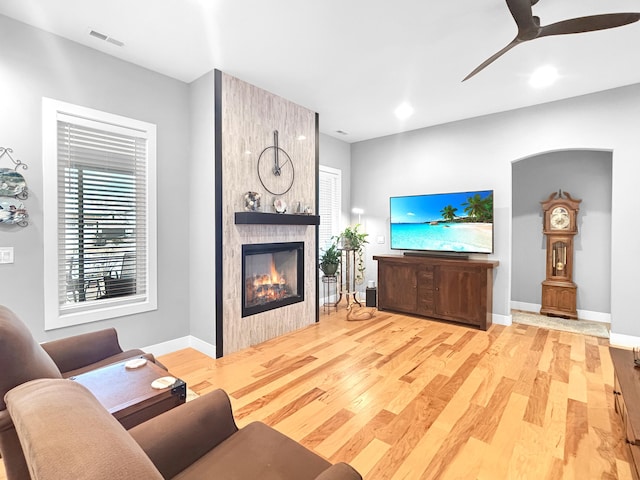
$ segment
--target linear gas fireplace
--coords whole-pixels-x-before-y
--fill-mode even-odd
[[[243,280],[242,293],[242,317],[248,316],[304,301],[304,242],[289,242],[285,243],[251,244],[242,245],[242,276]]]

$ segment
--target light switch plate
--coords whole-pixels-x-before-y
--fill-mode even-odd
[[[14,248],[12,247],[0,247],[0,264],[9,264],[14,263]]]

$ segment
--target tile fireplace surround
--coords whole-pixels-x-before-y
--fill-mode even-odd
[[[317,232],[320,218],[314,215],[276,214],[272,206],[275,199],[283,200],[289,205],[300,203],[313,206],[312,210],[317,213],[318,143],[318,119],[316,113],[217,70],[215,74],[215,116],[216,142],[215,169],[216,181],[216,355],[222,356],[314,323],[318,317]],[[301,244],[299,255],[304,269],[296,279],[300,301],[264,311],[242,311],[247,287],[243,270],[243,247],[264,244],[279,244],[292,242]],[[278,145],[287,152],[295,168],[295,179],[290,191],[275,197],[265,190],[257,173],[257,161],[261,152],[274,142],[274,130],[278,130]],[[250,190],[262,195],[262,212],[248,212],[244,210],[244,194]],[[252,271],[248,274],[274,277],[276,273]],[[289,282],[291,274],[287,273],[284,280]],[[263,281],[273,284],[274,278]]]

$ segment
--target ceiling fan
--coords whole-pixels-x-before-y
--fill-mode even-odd
[[[613,28],[640,21],[640,13],[613,13],[579,17],[541,26],[539,17],[533,15],[532,6],[536,4],[539,0],[505,0],[518,28],[518,32],[515,38],[502,49],[490,57],[482,63],[463,79],[463,82],[475,75],[511,49],[521,43],[543,37],[548,36],[588,32]]]

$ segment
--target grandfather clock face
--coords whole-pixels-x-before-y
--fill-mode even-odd
[[[550,214],[550,229],[555,230],[565,230],[569,229],[571,222],[570,214],[566,207],[562,206],[554,207]]]

